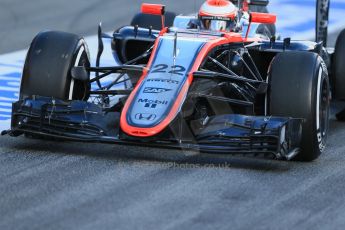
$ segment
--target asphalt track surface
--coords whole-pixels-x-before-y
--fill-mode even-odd
[[[317,160],[311,163],[289,162],[226,156],[192,155],[186,152],[138,147],[55,142],[20,138],[0,137],[0,229],[254,229],[342,229],[345,225],[345,124],[332,120],[327,151]],[[54,28],[88,35],[95,34],[96,21],[102,21],[107,31],[127,23],[131,15],[137,11],[137,5],[142,1],[114,0],[93,1],[41,0],[30,1],[10,0],[0,0],[0,53],[18,50],[26,47],[33,36],[43,28]],[[194,2],[173,0],[166,3],[171,9],[187,12],[194,8]]]

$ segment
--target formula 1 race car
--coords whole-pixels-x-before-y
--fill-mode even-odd
[[[293,41],[289,38],[277,39],[275,33],[276,16],[266,12],[267,0],[247,0],[231,2],[224,0],[206,0],[198,14],[180,15],[165,11],[165,6],[157,4],[142,4],[140,13],[134,17],[130,26],[121,27],[110,36],[103,33],[99,25],[98,37],[99,43],[96,65],[91,67],[87,45],[82,37],[73,34],[55,31],[40,32],[32,41],[24,66],[19,100],[13,104],[11,129],[2,133],[17,136],[24,134],[28,136],[78,141],[110,143],[188,149],[207,153],[263,155],[273,155],[276,159],[312,161],[324,151],[329,127],[329,109],[332,91],[333,98],[345,99],[345,65],[341,64],[345,54],[345,30],[340,35],[334,52],[324,47],[323,39],[326,28],[319,26],[317,39],[322,41]],[[104,47],[103,39],[112,39],[111,46],[114,58],[114,66],[99,66]]]

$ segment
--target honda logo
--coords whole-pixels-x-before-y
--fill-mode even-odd
[[[143,113],[139,113],[135,115],[135,119],[138,120],[152,121],[155,120],[156,116],[155,114]]]

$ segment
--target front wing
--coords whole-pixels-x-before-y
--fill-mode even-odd
[[[302,127],[302,119],[279,117],[264,117],[233,114],[213,116],[208,119],[202,127],[192,128],[191,122],[178,115],[174,122],[162,133],[154,137],[148,138],[142,138],[129,136],[122,132],[119,123],[120,112],[108,112],[95,104],[83,101],[64,101],[43,97],[35,97],[30,99],[20,100],[13,104],[11,130],[2,131],[2,135],[8,134],[12,136],[18,136],[24,134],[75,141],[96,142],[120,144],[141,145],[156,147],[178,148],[210,153],[227,154],[271,154],[280,159],[292,159],[299,151]]]

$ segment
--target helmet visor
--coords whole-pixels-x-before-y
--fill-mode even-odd
[[[206,19],[208,20],[204,20],[203,22],[205,29],[207,29],[213,31],[231,31],[234,23],[232,22],[234,21],[230,21],[211,19]]]
[[[210,23],[210,25],[209,29],[213,31],[223,31],[227,29],[227,23],[226,21],[216,20],[211,20]]]

